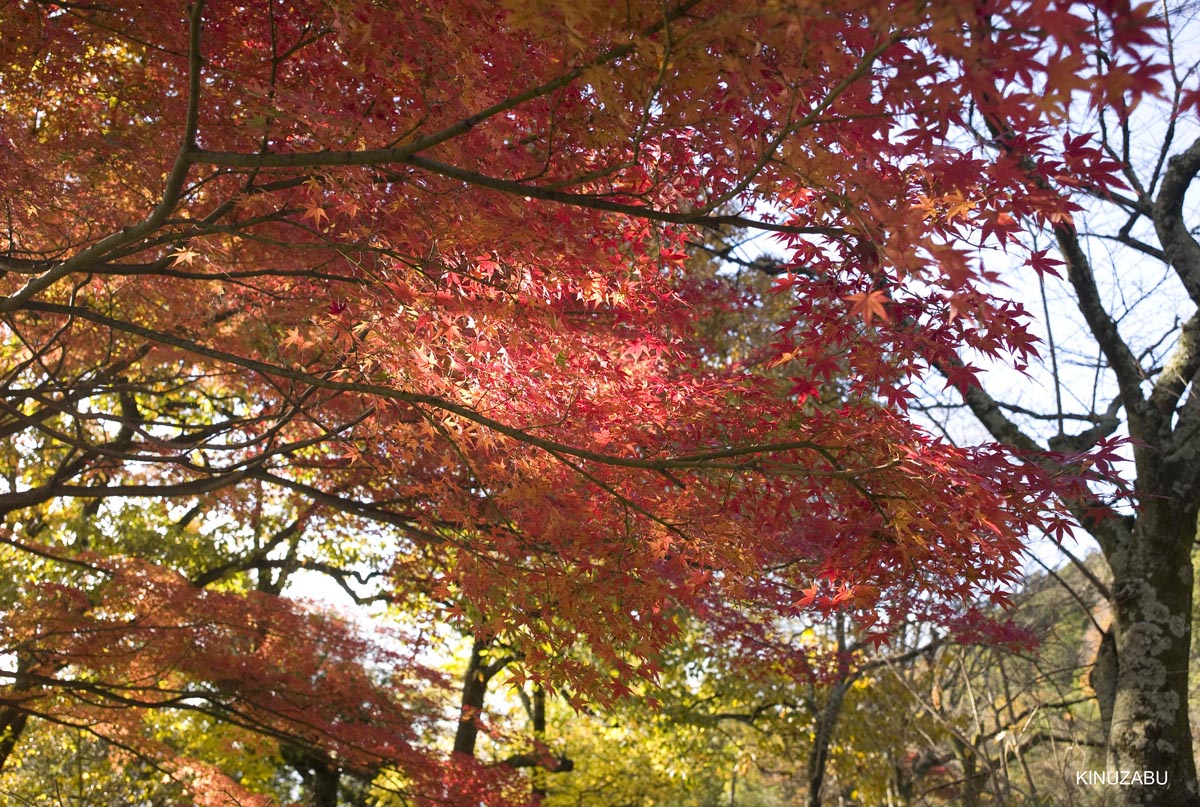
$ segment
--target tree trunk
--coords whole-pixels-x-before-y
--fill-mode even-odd
[[[962,807],[979,807],[983,791],[988,778],[988,771],[980,769],[977,748],[978,734],[971,743],[965,742],[956,737],[952,738],[956,753],[963,770],[963,780],[959,795],[959,802]]]
[[[533,738],[536,751],[540,756],[546,751],[545,742],[547,726],[546,719],[546,696],[545,689],[541,686],[536,686],[531,697]],[[536,765],[531,771],[531,802],[534,807],[541,807],[547,797],[547,771],[543,765]]]
[[[27,724],[29,714],[14,707],[10,706],[0,709],[0,770],[2,770],[16,745]]]
[[[463,680],[460,716],[453,748],[455,753],[474,757],[480,721],[490,680],[514,659],[510,656],[489,657],[489,650],[491,643],[490,639],[476,638],[473,642],[471,655]]]
[[[27,725],[29,716],[28,712],[21,708],[21,702],[30,696],[32,687],[27,676],[32,662],[29,654],[20,651],[17,655],[16,679],[14,684],[5,691],[1,693],[8,702],[0,711],[0,771],[2,771],[16,746]]]
[[[461,698],[460,715],[453,748],[454,753],[474,756],[479,727],[479,718],[482,713],[487,690],[488,678],[483,655],[488,643],[484,640],[475,638],[467,669],[464,675]]]
[[[340,770],[320,760],[315,760],[313,766],[313,794],[312,803],[313,807],[338,807],[338,797],[340,778]]]
[[[1087,682],[1096,693],[1101,719],[1101,727],[1103,735],[1106,739],[1111,734],[1112,720],[1118,682],[1118,658],[1114,631],[1112,627],[1102,633],[1099,647]]]
[[[828,698],[816,716],[813,747],[807,762],[806,773],[808,788],[806,807],[821,807],[821,792],[827,767],[830,746],[832,742],[846,692],[851,686],[853,678],[837,680],[831,687]]]
[[[1181,504],[1178,497],[1142,497],[1143,505],[1129,542],[1109,555],[1113,572],[1114,634],[1117,659],[1117,679],[1113,701],[1108,747],[1108,771],[1129,772],[1128,784],[1114,787],[1110,796],[1113,803],[1131,807],[1200,807],[1200,799],[1187,710],[1193,575],[1191,551],[1196,535],[1196,504]]]

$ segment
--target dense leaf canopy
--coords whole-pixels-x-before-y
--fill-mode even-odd
[[[197,793],[237,786],[149,741],[136,722],[147,708],[195,709],[272,736],[300,738],[349,768],[403,770],[399,787],[435,797],[443,781],[424,743],[426,706],[396,681],[421,675],[416,655],[367,650],[345,625],[277,596],[289,573],[309,568],[401,608],[436,608],[478,635],[502,636],[532,676],[585,697],[605,698],[635,674],[653,678],[655,651],[674,636],[680,608],[753,638],[778,618],[843,607],[882,637],[900,615],[918,612],[958,627],[976,625],[964,604],[981,591],[1002,598],[1025,533],[1063,528],[1052,496],[1083,478],[938,440],[906,418],[907,383],[938,365],[965,386],[974,368],[951,361],[960,348],[1026,363],[1036,353],[1018,306],[990,296],[975,251],[1005,246],[1037,272],[1053,266],[1014,240],[1021,228],[1070,222],[1069,184],[1109,185],[1113,166],[1083,137],[1063,144],[1045,137],[1075,102],[1129,100],[1154,87],[1154,69],[1141,58],[1146,10],[1113,1],[1096,18],[1067,2],[634,3],[517,1],[381,4],[356,0],[8,4],[0,23],[0,313],[0,420],[6,561],[29,573],[4,590],[5,708],[81,726],[193,776]],[[788,301],[772,343],[732,352],[711,326],[717,315],[754,316],[761,303],[688,258],[708,232],[766,232],[784,254],[775,290]],[[1102,83],[1087,66],[1097,48],[1112,55]],[[964,98],[981,111],[991,130],[971,130]]]

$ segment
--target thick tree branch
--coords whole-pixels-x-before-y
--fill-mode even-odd
[[[824,235],[834,238],[845,238],[849,233],[844,228],[817,226],[813,227],[773,223],[734,215],[710,215],[702,213],[665,211],[650,207],[619,202],[597,195],[569,193],[541,188],[535,185],[492,177],[463,169],[414,154],[405,161],[410,165],[473,185],[514,195],[550,201],[573,206],[618,213],[650,220],[668,223],[697,225],[710,228],[733,227],[800,235]]]
[[[1183,204],[1187,191],[1200,169],[1200,139],[1196,139],[1186,150],[1170,158],[1154,208],[1154,225],[1168,262],[1174,269],[1193,302],[1200,306],[1200,246],[1189,231],[1183,217]]]
[[[1169,356],[1155,384],[1150,397],[1150,405],[1159,415],[1163,424],[1169,427],[1171,417],[1181,397],[1200,369],[1200,312],[1197,312],[1185,323],[1180,332],[1179,341]]]
[[[445,539],[435,533],[417,527],[418,519],[414,516],[386,509],[385,505],[367,501],[357,496],[352,498],[329,493],[313,486],[302,483],[259,469],[252,474],[253,478],[300,494],[319,504],[344,513],[399,528],[411,537],[426,543],[442,543]]]
[[[1046,450],[1041,446],[1004,413],[1001,404],[980,386],[971,385],[962,391],[964,401],[977,419],[993,438],[1016,452],[1027,455],[1039,454]],[[933,361],[933,366],[944,376],[949,377],[947,370],[964,366],[956,354],[943,361]]]
[[[1000,404],[981,386],[970,386],[963,393],[964,400],[976,418],[992,437],[1029,461],[1057,469],[1059,465],[1045,455],[1047,449],[1042,447],[1003,412]],[[1121,536],[1128,528],[1123,520],[1099,517],[1093,513],[1099,503],[1097,499],[1063,502],[1076,520],[1097,538],[1106,551],[1121,541]],[[1115,432],[1119,425],[1117,417],[1122,401],[1116,398],[1093,427],[1078,434],[1055,437],[1048,446],[1049,450],[1077,452],[1088,450],[1099,439]],[[934,367],[945,374],[939,363],[935,362]]]
[[[1108,312],[1098,290],[1090,261],[1083,249],[1078,234],[1072,226],[1060,224],[1054,227],[1054,233],[1067,267],[1068,279],[1075,291],[1077,305],[1115,376],[1126,411],[1132,422],[1140,420],[1145,400],[1140,386],[1143,379],[1143,371],[1136,357],[1120,334],[1117,325]]]

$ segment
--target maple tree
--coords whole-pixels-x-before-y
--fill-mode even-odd
[[[14,567],[32,570],[4,593],[3,752],[11,753],[30,717],[81,728],[158,765],[205,803],[262,801],[212,764],[155,739],[143,719],[157,710],[189,711],[310,750],[312,761],[433,800],[517,799],[516,779],[430,745],[438,676],[419,665],[419,634],[398,651],[280,593],[298,569],[326,573],[359,597],[434,607],[484,640],[502,635],[529,677],[582,699],[620,696],[629,677],[655,678],[654,651],[675,637],[680,607],[750,634],[778,616],[848,609],[875,639],[914,615],[973,630],[969,598],[981,591],[1002,601],[1027,531],[1064,529],[1057,502],[1106,468],[1110,454],[1079,452],[1051,470],[993,447],[956,448],[909,421],[910,383],[939,361],[964,388],[971,370],[947,361],[961,347],[1028,361],[1034,349],[1018,308],[987,292],[966,234],[1022,249],[1017,228],[1066,222],[1072,204],[1040,179],[1066,158],[1077,181],[1108,187],[1112,166],[1082,138],[1060,150],[1043,138],[1078,92],[1101,104],[1156,88],[1155,67],[1142,53],[1146,8],[1113,1],[1093,10],[1040,0],[979,6],[899,2],[777,5],[550,3],[197,2],[15,3],[0,22],[0,135],[4,140],[0,431],[4,433],[3,543]],[[753,303],[688,270],[687,244],[719,226],[774,234],[786,254],[775,290],[791,302],[772,347],[725,359],[696,316]],[[978,98],[1007,148],[973,141],[963,98]],[[146,541],[125,540],[120,520],[145,506]],[[1086,61],[1101,43],[1113,56],[1098,74]]]

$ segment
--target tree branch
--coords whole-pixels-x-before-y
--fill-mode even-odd
[[[27,310],[74,316],[114,330],[135,335],[266,376],[284,378],[322,389],[362,394],[405,403],[419,407],[431,407],[454,415],[515,440],[543,450],[616,467],[663,471],[691,469],[702,470],[714,461],[742,456],[801,450],[811,450],[827,456],[830,447],[803,440],[721,448],[697,453],[657,459],[613,455],[581,448],[538,436],[528,430],[509,425],[440,396],[407,391],[369,382],[340,381],[301,370],[272,364],[203,345],[185,337],[156,330],[107,316],[86,307],[33,301],[26,306]],[[856,473],[854,469],[835,472],[848,478]]]
[[[1127,414],[1133,421],[1140,418],[1145,401],[1141,389],[1143,374],[1140,364],[1120,334],[1117,325],[1105,307],[1096,284],[1090,261],[1083,249],[1077,233],[1072,226],[1061,224],[1054,226],[1054,233],[1067,267],[1068,278],[1076,294],[1077,305],[1115,375]]]
[[[1187,191],[1200,169],[1200,137],[1185,150],[1170,159],[1153,210],[1153,219],[1156,232],[1164,249],[1167,262],[1173,267],[1193,302],[1200,306],[1200,246],[1189,232],[1183,217],[1183,204]]]
[[[1150,398],[1150,404],[1160,417],[1162,422],[1168,424],[1182,395],[1200,368],[1200,312],[1196,312],[1182,327],[1178,343],[1169,355],[1161,373],[1155,383]]]
[[[160,201],[146,218],[137,224],[105,237],[49,270],[28,281],[20,290],[8,297],[0,298],[0,313],[7,313],[18,309],[40,292],[48,288],[61,279],[88,266],[115,250],[135,242],[150,234],[164,222],[181,197],[192,160],[191,153],[195,148],[198,125],[202,62],[200,39],[205,0],[195,0],[189,12],[189,39],[188,100],[181,145],[166,180]]]

